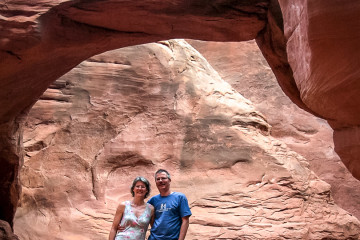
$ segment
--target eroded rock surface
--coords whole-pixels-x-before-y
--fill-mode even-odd
[[[7,221],[4,221],[0,220],[0,239],[5,240],[19,240],[19,238],[15,235],[14,234],[11,228],[11,227]]]
[[[0,185],[0,196],[2,196],[0,199],[0,219],[5,220],[11,227],[13,224],[13,220],[17,206],[20,197],[21,189],[21,185],[19,181],[19,172],[22,164],[23,158],[23,138],[22,131],[23,121],[20,117],[12,121],[6,123],[0,124],[0,160],[1,164],[0,173],[0,180],[3,184]]]
[[[222,41],[242,41],[256,38],[257,42],[275,74],[282,89],[298,106],[329,121],[334,131],[335,150],[355,178],[360,179],[359,122],[359,68],[357,58],[358,54],[359,26],[358,15],[360,4],[354,1],[334,1],[330,3],[326,0],[304,1],[263,0],[249,1],[186,1],[182,0],[168,1],[143,0],[140,5],[137,1],[80,1],[9,0],[0,2],[0,120],[2,125],[14,126],[23,122],[18,122],[29,110],[47,88],[58,78],[84,60],[94,55],[111,49],[172,38],[186,38]],[[22,136],[21,126],[16,131],[4,132],[1,149],[4,154],[1,164],[10,174],[4,178],[0,178],[1,186],[0,197],[3,204],[10,207],[0,213],[0,218],[12,224],[12,218],[16,209],[15,203],[20,193],[17,176],[23,159],[20,153],[22,149],[21,142],[12,140]]]
[[[140,3],[128,0],[122,1],[104,0],[98,1],[53,1],[35,0],[30,2],[22,0],[12,0],[1,3],[0,7],[2,16],[0,20],[1,24],[0,59],[0,79],[3,86],[0,90],[0,114],[2,121],[7,121],[32,106],[51,83],[81,62],[94,55],[113,49],[161,40],[176,38],[192,37],[204,40],[210,39],[221,41],[240,41],[254,39],[265,25],[267,8],[269,4],[268,0],[242,1],[232,3],[216,0],[210,4],[206,1],[185,1],[181,0],[163,1],[144,0]]]
[[[356,179],[348,172],[338,156],[334,151],[333,136],[333,131],[329,126],[326,121],[316,117],[300,109],[290,101],[282,91],[277,82],[270,68],[253,41],[238,43],[231,43],[209,42],[188,40],[189,43],[199,51],[219,74],[226,81],[240,93],[252,102],[258,111],[264,114],[271,127],[271,136],[284,142],[289,147],[306,158],[310,165],[310,169],[315,172],[317,176],[331,185],[332,195],[336,203],[360,219],[360,182]]]
[[[252,103],[237,92],[219,76],[203,58],[185,42],[173,40],[117,50],[93,57],[78,66],[51,86],[32,109],[25,129],[24,144],[27,153],[22,171],[23,195],[15,220],[15,232],[23,239],[46,239],[50,238],[71,239],[106,239],[117,203],[130,198],[129,185],[134,177],[141,174],[152,180],[154,171],[161,167],[169,169],[173,174],[173,190],[184,192],[188,197],[193,212],[188,239],[338,239],[359,238],[360,224],[358,220],[336,205],[331,196],[330,185],[319,179],[310,171],[306,160],[270,135],[271,127],[264,116],[256,110]],[[152,194],[157,194],[154,186]]]

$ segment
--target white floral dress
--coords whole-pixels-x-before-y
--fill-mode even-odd
[[[131,202],[126,200],[125,204],[125,208],[122,219],[120,223],[120,226],[125,227],[125,230],[117,233],[115,239],[116,240],[145,240],[145,236],[148,228],[151,216],[151,211],[150,204],[146,203],[146,207],[144,213],[140,216],[137,218],[134,213],[131,206]]]

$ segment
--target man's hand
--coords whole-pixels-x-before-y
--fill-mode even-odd
[[[118,225],[117,230],[118,231],[122,232],[125,231],[126,228],[123,226]]]

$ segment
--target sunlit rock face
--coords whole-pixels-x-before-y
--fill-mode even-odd
[[[289,99],[282,91],[266,61],[253,41],[237,43],[231,43],[209,42],[188,40],[188,42],[200,52],[225,81],[231,84],[236,90],[253,103],[257,110],[264,114],[271,127],[271,136],[284,142],[293,150],[299,153],[308,160],[310,169],[315,172],[317,176],[331,185],[332,195],[336,203],[360,219],[360,182],[349,173],[334,150],[333,138],[333,131],[329,126],[325,120],[316,117],[300,109],[294,104]]]
[[[157,194],[152,174],[159,168],[166,168],[173,174],[172,189],[187,194],[193,213],[187,239],[340,239],[359,238],[360,224],[358,220],[334,204],[330,191],[330,185],[319,179],[309,170],[307,160],[288,148],[284,143],[271,136],[271,127],[264,115],[257,111],[254,105],[225,82],[200,54],[184,41],[174,40],[117,50],[93,57],[78,66],[51,86],[31,110],[24,133],[25,161],[21,174],[23,192],[15,220],[15,233],[22,239],[106,239],[117,204],[121,201],[131,198],[129,189],[132,179],[139,175],[147,177],[153,184],[152,196]]]

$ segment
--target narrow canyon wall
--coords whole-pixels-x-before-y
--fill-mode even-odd
[[[360,224],[357,219],[337,206],[332,199],[330,185],[320,179],[310,170],[306,159],[293,151],[282,142],[271,136],[271,126],[254,105],[231,87],[220,76],[202,56],[183,40],[173,40],[121,49],[93,57],[82,63],[51,86],[31,110],[24,133],[25,160],[21,175],[23,192],[15,220],[15,233],[22,239],[106,239],[116,207],[119,202],[130,198],[129,186],[133,178],[139,175],[147,177],[153,183],[153,172],[159,168],[168,168],[173,175],[172,190],[184,192],[188,197],[193,214],[187,239],[320,239],[327,238],[340,239],[359,238]],[[158,193],[153,184],[152,195]]]

